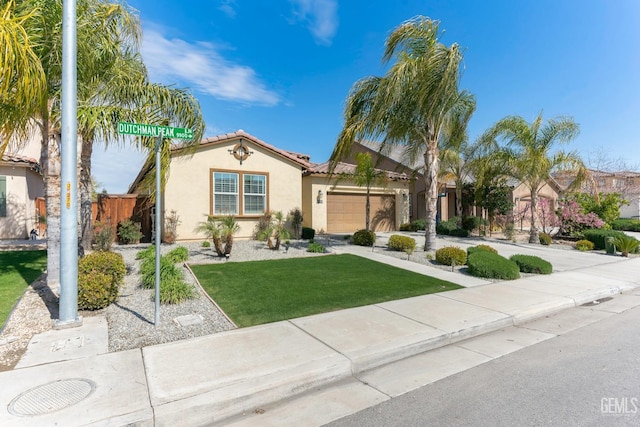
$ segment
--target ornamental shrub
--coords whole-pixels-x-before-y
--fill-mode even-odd
[[[474,252],[483,250],[485,251],[489,251],[497,254],[498,252],[496,249],[488,245],[484,244],[479,244],[481,245],[474,246],[467,248],[467,257],[474,253]]]
[[[462,228],[471,232],[472,231],[478,229],[483,223],[483,219],[482,217],[474,216],[467,216],[469,217],[464,217],[462,223]]]
[[[548,246],[551,245],[552,241],[552,239],[550,235],[546,233],[539,233],[539,240],[540,244]]]
[[[135,222],[130,219],[122,221],[118,224],[118,229],[117,234],[119,243],[125,245],[138,243],[143,236],[141,229],[141,225],[139,222]]]
[[[178,304],[188,299],[191,299],[195,297],[195,293],[193,287],[181,280],[170,280],[161,282],[160,291],[160,304]]]
[[[462,249],[458,247],[451,246],[449,247],[444,247],[440,249],[436,250],[435,258],[438,263],[445,265],[452,265],[455,261],[455,265],[460,266],[465,264],[467,260],[467,256],[466,252]]]
[[[160,256],[160,283],[178,280],[182,280],[182,272],[178,267],[164,256]],[[147,258],[143,261],[140,269],[140,273],[142,277],[142,287],[148,289],[153,289],[155,286],[155,257]]]
[[[211,247],[211,243],[208,241],[206,240],[202,242],[201,247],[206,248],[207,248]]]
[[[168,253],[165,255],[168,260],[173,263],[178,263],[186,261],[188,258],[188,250],[185,246],[180,246],[173,249]]]
[[[552,265],[547,261],[541,258],[536,256],[524,255],[517,254],[510,257],[509,259],[517,264],[519,268],[520,272],[526,273],[547,274],[552,274]]]
[[[388,244],[388,248],[392,250],[399,251],[403,251],[408,253],[412,253],[416,248],[416,243],[415,239],[407,236],[397,235],[392,235],[389,239]]]
[[[612,229],[622,231],[629,231],[640,232],[640,220],[634,219],[617,219],[610,223]]]
[[[606,237],[615,237],[622,236],[625,234],[623,232],[614,230],[594,229],[587,229],[582,232],[584,239],[588,240],[594,243],[595,249],[600,250],[605,249],[605,241]]]
[[[455,217],[445,221],[440,221],[436,226],[436,233],[442,235],[449,235],[451,230],[453,230],[457,229],[457,221]]]
[[[457,229],[450,230],[449,233],[450,236],[459,237],[468,237],[469,235],[469,230],[462,228],[455,228]]]
[[[405,231],[414,232],[418,231],[417,225],[413,223],[403,223],[405,224],[401,224],[399,230],[401,231]]]
[[[324,253],[325,251],[325,247],[322,245],[318,243],[313,242],[309,244],[307,248],[307,252],[316,253]]]
[[[581,251],[590,251],[594,249],[596,245],[592,242],[588,240],[583,239],[576,242],[575,245],[576,249],[577,249]]]
[[[120,287],[126,273],[126,268],[122,255],[111,252],[100,251],[88,255],[80,259],[78,265],[78,308],[85,310],[94,310],[101,309],[106,307],[117,299]]]
[[[411,222],[412,227],[414,227],[416,231],[423,230],[427,229],[426,228],[426,220],[424,219],[417,219]]]
[[[152,245],[150,246],[137,252],[136,255],[136,259],[138,260],[145,259],[151,257],[155,257],[155,247],[156,246]]]
[[[373,231],[369,231],[362,229],[355,232],[352,239],[355,245],[364,246],[373,246],[377,237]]]
[[[470,254],[467,262],[469,274],[477,277],[508,280],[513,280],[520,277],[520,273],[518,265],[514,262],[499,255],[488,251],[479,250]]]
[[[305,240],[310,240],[314,239],[315,235],[315,229],[308,227],[302,227],[302,229],[301,238]]]
[[[110,251],[114,240],[114,235],[113,230],[109,222],[96,222],[94,226],[94,233],[95,249],[99,251]]]
[[[636,252],[640,245],[640,241],[631,236],[625,234],[613,238],[613,242],[617,250],[621,252],[622,256],[627,257],[629,253]]]

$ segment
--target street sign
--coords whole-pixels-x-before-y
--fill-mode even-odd
[[[192,140],[194,135],[192,129],[171,127],[165,126],[122,122],[118,122],[118,133],[123,134],[152,137],[158,137],[162,134],[163,138],[181,139],[188,140]]]

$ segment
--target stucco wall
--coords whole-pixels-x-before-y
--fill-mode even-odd
[[[44,191],[42,177],[35,172],[27,168],[20,166],[0,166],[0,176],[6,176],[7,206],[7,217],[0,217],[0,239],[26,239],[35,221],[35,199],[44,195]]]
[[[212,183],[211,176],[212,170],[236,171],[247,173],[253,172],[267,175],[267,199],[268,209],[272,211],[281,211],[286,215],[291,209],[302,206],[302,175],[301,166],[247,140],[243,140],[243,144],[254,153],[241,163],[229,152],[239,141],[235,139],[217,144],[203,147],[192,157],[182,154],[177,154],[172,158],[170,174],[165,190],[163,211],[166,217],[174,209],[177,213],[181,222],[177,230],[179,240],[204,240],[204,235],[193,232],[199,222],[204,221],[207,214],[212,214]],[[258,217],[244,217],[240,215],[236,217],[241,228],[235,238],[251,238]]]

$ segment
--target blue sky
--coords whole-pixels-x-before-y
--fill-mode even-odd
[[[458,43],[464,50],[464,70],[461,86],[477,96],[477,109],[469,127],[470,138],[474,139],[496,121],[508,115],[519,115],[530,121],[542,110],[546,118],[569,114],[580,124],[581,134],[566,148],[578,150],[585,159],[604,153],[609,160],[623,159],[631,168],[640,166],[640,2],[636,0],[438,0],[210,0],[206,1],[130,0],[129,4],[138,10],[144,31],[142,53],[153,81],[190,88],[199,100],[207,125],[206,137],[241,129],[280,148],[310,154],[313,162],[327,161],[341,128],[344,101],[353,83],[364,76],[384,74],[381,58],[386,37],[394,27],[419,14],[440,20],[444,44]],[[142,165],[144,155],[130,150],[98,149],[94,150],[94,175],[99,183],[111,193],[124,193]]]

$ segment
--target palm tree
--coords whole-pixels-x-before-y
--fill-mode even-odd
[[[207,238],[212,240],[215,249],[218,256],[224,256],[225,252],[222,245],[222,232],[221,227],[217,220],[214,216],[210,215],[206,215],[206,220],[202,222],[198,223],[197,227],[193,230],[196,232],[205,234]]]
[[[37,111],[42,101],[42,97],[46,83],[46,77],[41,63],[35,51],[35,47],[25,27],[25,21],[36,19],[39,14],[39,10],[16,10],[15,2],[11,0],[6,2],[0,10],[0,46],[3,46],[3,54],[0,60],[0,158],[4,152],[11,138],[20,139],[25,137],[31,124],[30,119]]]
[[[345,122],[330,159],[333,165],[349,155],[354,142],[360,139],[383,139],[379,149],[382,154],[391,145],[403,145],[406,160],[412,164],[421,156],[424,160],[424,179],[427,193],[426,202],[426,213],[425,250],[434,251],[436,242],[435,223],[437,210],[439,161],[438,142],[446,118],[452,108],[466,92],[460,93],[457,86],[460,78],[459,67],[463,55],[456,43],[448,47],[438,41],[439,23],[421,15],[401,24],[391,33],[386,42],[383,61],[385,65],[395,60],[384,77],[367,77],[355,83],[347,98],[345,110]]]
[[[353,181],[357,186],[366,188],[365,217],[365,230],[370,231],[370,197],[371,187],[386,184],[387,177],[384,171],[376,169],[370,153],[359,152],[355,154],[356,164],[353,172],[342,172],[337,175],[336,185],[340,182],[346,180]]]
[[[233,235],[239,231],[240,227],[236,220],[234,216],[230,215],[222,218],[220,224],[221,236],[225,243],[224,248],[224,255],[226,256],[230,255],[233,247],[234,238]]]
[[[7,123],[3,118],[3,132],[7,139],[16,138],[23,134],[27,123],[35,123],[42,138],[41,164],[44,176],[48,231],[47,260],[47,278],[51,286],[57,286],[59,282],[60,262],[60,121],[60,102],[62,79],[62,0],[25,0],[17,3],[11,2],[6,4],[14,16],[25,18],[19,23],[24,31],[21,41],[36,55],[45,78],[43,84],[34,86],[33,100],[38,104],[33,109],[26,103],[27,108],[22,109],[20,105],[15,105],[9,117],[15,121]],[[139,38],[140,29],[139,21],[133,10],[120,3],[110,3],[100,0],[77,0],[77,78],[79,91],[90,82],[98,80],[96,61],[96,51],[115,52],[114,46],[120,46],[123,41]]]
[[[456,202],[456,212],[458,227],[462,227],[462,199],[463,185],[476,176],[486,159],[486,155],[495,148],[494,140],[479,138],[473,143],[469,142],[467,127],[476,107],[475,97],[469,94],[460,98],[460,102],[453,108],[445,123],[440,142],[440,179],[444,181],[453,180],[455,184]]]
[[[291,233],[286,227],[286,218],[281,211],[279,211],[272,214],[269,226],[258,234],[257,238],[260,240],[266,240],[269,249],[278,250],[282,239],[288,239],[292,237]]]
[[[82,139],[80,186],[82,245],[86,250],[90,249],[92,237],[91,188],[91,156],[96,138],[100,137],[105,143],[109,141],[122,142],[124,137],[117,135],[117,125],[119,121],[170,125],[194,129],[194,139],[185,142],[184,147],[199,143],[204,131],[204,122],[198,101],[188,91],[149,82],[146,69],[139,55],[126,50],[112,61],[109,67],[102,67],[108,70],[97,83],[85,86],[79,101],[78,116],[78,129]],[[161,170],[165,184],[170,158],[170,146],[164,143]],[[155,138],[143,138],[137,144],[155,160],[154,150]],[[156,173],[151,173],[154,179]]]
[[[509,116],[502,119],[495,124],[486,132],[484,137],[492,139],[497,138],[504,143],[499,154],[505,168],[505,174],[518,180],[527,186],[531,196],[531,223],[529,243],[539,243],[539,238],[537,206],[540,191],[547,182],[551,173],[559,170],[572,171],[579,176],[583,175],[585,169],[582,161],[576,152],[552,151],[556,144],[568,143],[576,137],[579,132],[579,127],[571,117],[560,117],[543,122],[542,112],[529,124],[521,116]]]

